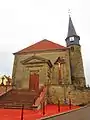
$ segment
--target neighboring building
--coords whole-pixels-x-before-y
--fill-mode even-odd
[[[11,80],[10,76],[2,75],[0,75],[0,85],[12,85],[12,78]]]

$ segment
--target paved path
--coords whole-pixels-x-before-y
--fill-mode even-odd
[[[84,108],[70,113],[59,116],[54,120],[90,120],[90,106],[89,106]]]

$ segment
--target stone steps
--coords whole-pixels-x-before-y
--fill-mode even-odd
[[[33,104],[34,104],[35,99],[34,101],[34,99],[38,97],[38,95],[34,90],[33,92],[31,91],[32,92],[25,90],[12,90],[2,96],[0,98],[0,108],[18,108],[16,109],[21,108],[22,108],[22,105],[24,105],[24,108],[27,109],[31,109]]]

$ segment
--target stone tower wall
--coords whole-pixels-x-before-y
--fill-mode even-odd
[[[75,86],[80,86],[78,87],[82,86],[81,87],[85,86],[85,80],[84,71],[82,58],[81,51],[81,47],[78,45],[72,45],[68,48],[70,48],[70,53],[69,51],[70,55],[70,59],[71,67],[71,72],[72,82],[73,82]]]

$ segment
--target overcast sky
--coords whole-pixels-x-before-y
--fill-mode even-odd
[[[84,68],[87,84],[90,84],[90,73],[89,75],[90,67],[90,57],[89,53],[90,49],[90,43],[89,45],[90,39],[90,15],[89,13],[90,9],[90,5],[89,0],[0,0],[0,74],[12,75],[13,57],[12,53],[19,51],[19,50],[43,39],[47,39],[60,44],[62,45],[66,45],[65,43],[65,39],[67,35],[68,25],[68,20],[69,18],[68,13],[68,9],[72,10],[71,11],[71,17],[77,33],[81,38],[80,43],[82,47],[82,51]]]

